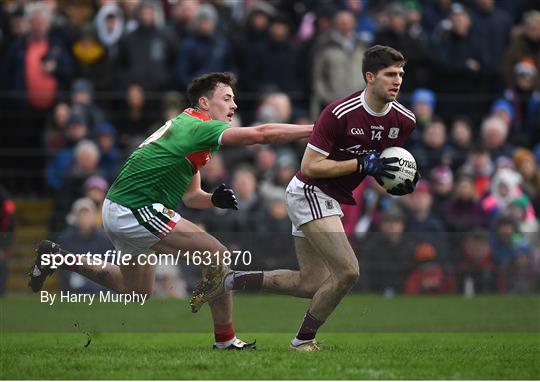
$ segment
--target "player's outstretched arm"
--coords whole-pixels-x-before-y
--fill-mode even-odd
[[[244,127],[230,128],[224,131],[221,140],[221,145],[241,145],[264,144],[285,143],[309,137],[313,129],[313,125],[276,124],[269,123],[252,127]]]

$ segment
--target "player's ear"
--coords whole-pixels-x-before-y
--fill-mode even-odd
[[[198,103],[200,109],[207,111],[209,108],[209,102],[208,98],[203,96],[204,97],[200,97]]]
[[[369,83],[373,82],[375,79],[375,74],[372,72],[366,72],[366,82]]]

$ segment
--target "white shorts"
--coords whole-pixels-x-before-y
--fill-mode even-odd
[[[286,198],[288,214],[292,222],[292,236],[305,237],[300,227],[305,223],[325,217],[336,215],[343,217],[343,213],[340,205],[338,201],[324,193],[317,187],[306,184],[294,176],[286,188]]]
[[[168,234],[180,220],[181,216],[176,212],[165,207],[163,204],[157,203],[133,210],[123,206],[108,199],[105,199],[102,211],[104,229],[117,251],[121,251],[122,255],[128,253],[134,256],[144,253],[147,253],[150,248]]]

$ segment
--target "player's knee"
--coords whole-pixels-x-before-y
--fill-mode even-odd
[[[349,269],[340,274],[337,278],[338,289],[343,290],[348,290],[352,288],[357,282],[359,277],[359,273],[358,269]]]

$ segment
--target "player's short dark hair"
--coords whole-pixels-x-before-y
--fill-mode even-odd
[[[376,74],[380,70],[390,66],[397,65],[401,67],[405,66],[406,60],[402,54],[397,50],[389,46],[375,45],[365,51],[362,62],[362,74],[367,82],[366,73],[369,72]]]
[[[191,106],[197,106],[200,97],[206,97],[211,98],[216,87],[220,83],[224,84],[233,88],[237,82],[235,74],[228,72],[216,72],[203,75],[196,78],[188,85],[187,92],[188,99]]]

